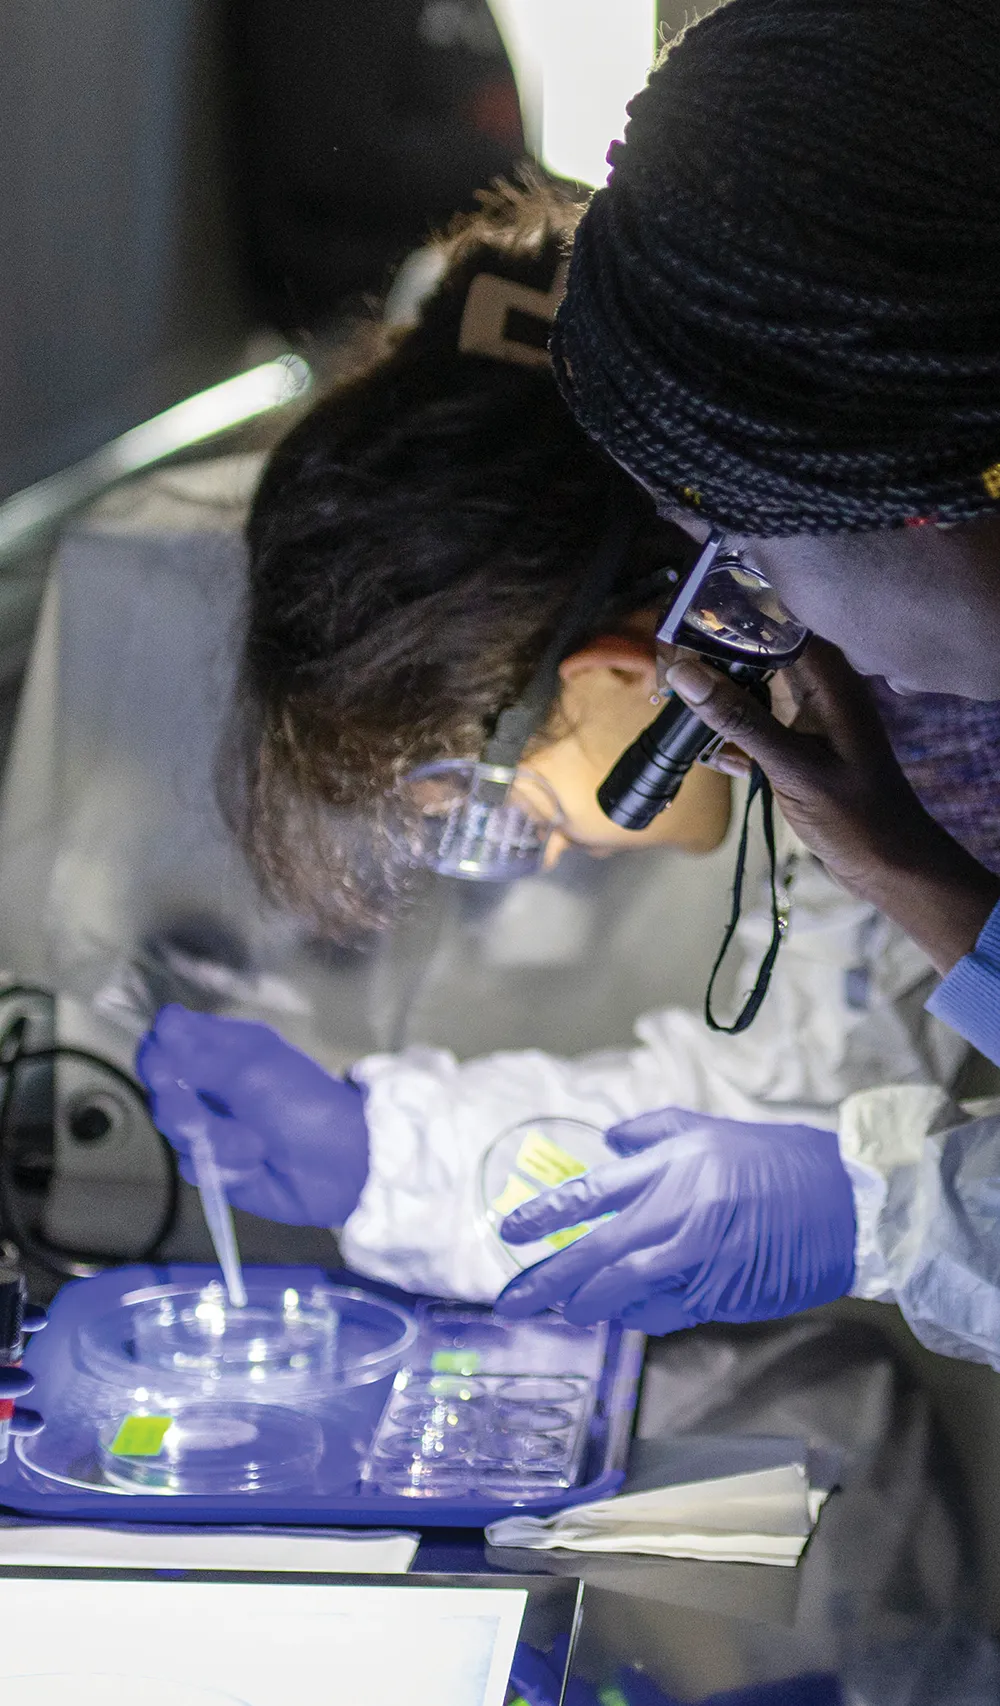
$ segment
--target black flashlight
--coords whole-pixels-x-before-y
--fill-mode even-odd
[[[663,667],[668,668],[678,646],[698,654],[705,662],[767,704],[765,684],[775,670],[794,662],[809,640],[809,632],[787,609],[761,571],[725,546],[722,534],[712,528],[686,575],[670,570],[667,579],[677,583],[672,602],[662,616],[656,633]],[[691,766],[722,740],[678,697],[672,694],[661,712],[622,755],[599,788],[596,799],[607,817],[619,826],[635,831],[643,829],[675,798]]]
[[[672,694],[659,714],[622,755],[599,788],[596,799],[605,815],[620,827],[635,831],[645,829],[675,798],[690,768],[720,739],[681,699]],[[706,659],[730,679],[748,688],[764,701],[764,685],[772,670],[740,661],[728,665]]]

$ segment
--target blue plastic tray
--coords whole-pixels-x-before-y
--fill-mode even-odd
[[[34,1518],[159,1524],[258,1523],[380,1527],[480,1527],[515,1509],[545,1515],[566,1506],[609,1496],[622,1484],[633,1422],[644,1343],[643,1335],[611,1326],[564,1331],[593,1391],[573,1485],[530,1495],[495,1497],[481,1488],[456,1496],[414,1496],[381,1490],[372,1474],[370,1447],[391,1402],[399,1399],[391,1375],[379,1382],[350,1389],[323,1420],[325,1453],[310,1481],[289,1490],[209,1497],[120,1491],[102,1487],[75,1489],[31,1472],[14,1453],[0,1469],[0,1506]],[[247,1272],[303,1291],[323,1281],[349,1285],[417,1311],[423,1330],[403,1361],[415,1380],[442,1366],[441,1351],[482,1346],[476,1366],[486,1377],[550,1369],[558,1318],[505,1325],[487,1311],[417,1299],[342,1272],[326,1273],[314,1268],[258,1268]],[[76,1375],[75,1330],[86,1320],[113,1307],[125,1293],[147,1286],[184,1282],[198,1286],[218,1277],[216,1268],[179,1266],[123,1268],[63,1287],[51,1307],[49,1328],[31,1344],[26,1361],[37,1381],[32,1400],[43,1413],[54,1417]]]

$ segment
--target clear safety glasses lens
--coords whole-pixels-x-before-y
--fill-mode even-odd
[[[779,667],[793,661],[809,638],[809,631],[790,613],[765,577],[733,552],[723,552],[721,537],[715,534],[702,550],[694,566],[662,620],[656,639],[661,645],[680,646],[723,658]],[[660,661],[664,670],[672,660],[669,655]]]
[[[408,775],[398,793],[398,836],[409,861],[445,875],[476,881],[504,881],[532,874],[543,867],[550,838],[562,821],[558,800],[545,782],[528,769],[499,766],[471,760],[448,760],[422,766]]]

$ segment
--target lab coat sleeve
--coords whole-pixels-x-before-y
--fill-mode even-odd
[[[741,1036],[713,1035],[699,1014],[674,1007],[645,1017],[636,1024],[637,1046],[565,1059],[534,1050],[500,1053],[464,1062],[444,1051],[421,1048],[363,1059],[351,1075],[365,1088],[371,1170],[358,1206],[339,1235],[345,1259],[358,1270],[416,1291],[491,1301],[516,1270],[483,1220],[479,1174],[483,1153],[498,1136],[521,1122],[545,1116],[571,1117],[603,1129],[651,1109],[672,1105],[735,1119],[804,1122],[836,1131],[839,1105],[849,1093],[879,1082],[945,1082],[965,1049],[921,1010],[928,964],[893,926],[839,890],[819,868],[809,866],[796,886],[799,898],[767,1001],[752,1031]],[[740,928],[747,962],[755,966],[769,937],[769,917],[751,913]]]
[[[934,992],[927,1003],[928,1010],[955,1030],[995,1064],[1000,1066],[1000,904],[991,914],[979,936],[974,950],[959,961]]]
[[[1000,1368],[1000,1114],[969,1118],[940,1089],[911,1085],[870,1091],[849,1097],[841,1110],[839,1139],[841,1154],[853,1184],[857,1221],[855,1296],[898,1303],[916,1337],[932,1351]]]
[[[604,1128],[649,1106],[655,1072],[648,1050],[616,1051],[570,1060],[535,1051],[501,1053],[461,1063],[446,1051],[412,1048],[400,1054],[367,1057],[351,1074],[364,1087],[370,1143],[369,1175],[360,1200],[340,1234],[342,1253],[352,1268],[411,1290],[490,1302],[516,1271],[483,1218],[479,1175],[482,1156],[497,1136],[522,1121],[553,1114],[573,1118]]]

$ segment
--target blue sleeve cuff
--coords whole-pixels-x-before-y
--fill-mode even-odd
[[[978,938],[975,949],[959,961],[934,992],[926,1004],[929,1011],[957,1032],[996,1065],[1000,1067],[1000,904],[991,914]]]

